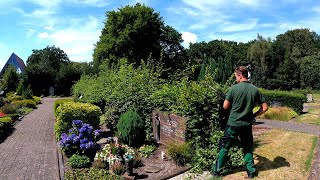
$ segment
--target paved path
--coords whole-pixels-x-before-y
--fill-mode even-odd
[[[54,131],[53,127],[55,120],[53,113],[53,104],[55,100],[54,98],[43,98],[42,103],[32,112],[24,117],[21,122],[18,122],[15,126],[15,130],[5,141],[0,144],[0,180],[31,180],[35,179],[44,180],[60,180],[58,164],[57,147],[54,137]]]

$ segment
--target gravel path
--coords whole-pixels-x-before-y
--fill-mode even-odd
[[[54,98],[42,98],[42,104],[37,106],[37,109],[27,115],[19,122],[14,126],[15,130],[5,141],[0,144],[0,180],[27,180],[31,179],[48,180],[56,180],[60,179],[58,165],[57,146],[55,142],[53,126],[55,121],[53,113],[53,104],[55,100]]]

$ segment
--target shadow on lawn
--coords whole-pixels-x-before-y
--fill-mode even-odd
[[[256,158],[255,162],[257,171],[263,171],[267,170],[276,169],[282,167],[290,167],[290,164],[284,157],[278,156],[272,160],[271,160],[267,158],[256,154]]]

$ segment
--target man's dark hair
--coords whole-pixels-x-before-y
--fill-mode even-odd
[[[237,68],[236,66],[235,72],[240,75],[241,75],[245,78],[248,78],[248,71],[246,66],[238,66]]]

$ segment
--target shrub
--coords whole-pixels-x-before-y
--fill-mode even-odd
[[[286,91],[272,90],[261,90],[262,93],[265,97],[267,102],[269,103],[276,102],[280,102],[282,107],[283,106],[284,106],[292,108],[293,110],[299,114],[301,114],[302,113],[303,105],[307,100],[307,98],[304,94],[294,93]]]
[[[14,105],[15,105],[19,108],[21,107],[36,108],[36,102],[33,100],[29,99],[25,99],[23,100],[15,100],[10,103]]]
[[[143,145],[145,146],[141,146],[138,150],[139,154],[143,157],[148,157],[153,154],[156,149],[156,147],[152,145]]]
[[[93,127],[88,124],[83,124],[82,120],[74,120],[72,124],[74,127],[70,129],[68,134],[66,133],[62,133],[60,142],[59,143],[65,153],[70,156],[71,155],[76,153],[79,154],[81,153],[90,156],[91,151],[95,149],[96,149],[96,142],[100,132],[99,130],[93,130]]]
[[[11,117],[7,116],[5,117],[0,117],[0,140],[4,134],[11,126]]]
[[[113,172],[117,175],[122,175],[125,171],[125,167],[121,162],[117,161],[111,166],[112,173]]]
[[[33,111],[33,108],[24,107],[20,107],[22,108],[17,109],[17,113],[21,115],[25,115],[28,114]]]
[[[117,125],[120,140],[126,144],[130,146],[137,147],[141,146],[145,141],[145,124],[144,120],[142,120],[137,112],[130,110],[125,113],[121,115],[119,121]]]
[[[17,106],[12,104],[6,104],[0,108],[0,112],[2,112],[6,114],[15,114],[17,111]]]
[[[107,165],[106,166],[106,162],[101,159],[97,159],[99,160],[95,160],[92,165],[93,168],[100,169],[106,169]]]
[[[168,154],[172,160],[173,159],[176,163],[177,165],[182,166],[186,165],[186,163],[190,162],[191,157],[192,157],[190,152],[190,148],[188,144],[186,143],[181,143],[173,142],[169,144],[168,145],[167,150]]]
[[[93,168],[89,169],[85,168],[87,169],[77,169],[69,171],[66,172],[64,176],[65,180],[95,180],[93,179],[100,180],[123,180],[124,178],[120,176],[111,174],[110,173],[108,170],[102,169],[97,169]]]
[[[73,168],[84,168],[90,166],[90,158],[86,156],[74,154],[74,155],[71,156],[69,160],[68,158],[68,165],[72,167]]]
[[[32,99],[32,91],[30,85],[28,87],[25,82],[21,81],[20,81],[16,91],[17,91],[17,94],[21,96],[25,99]]]
[[[37,103],[35,104],[40,104],[41,102],[41,97],[33,96],[32,95],[32,99]]]
[[[5,103],[5,99],[2,97],[0,97],[0,107],[4,105]]]
[[[11,102],[19,100],[23,100],[24,98],[22,96],[13,94],[13,95],[8,96],[7,99],[10,103]]]
[[[143,165],[143,161],[142,157],[135,154],[133,158],[133,167],[136,168],[144,166]]]
[[[95,129],[99,127],[99,116],[101,115],[101,111],[100,108],[94,105],[88,103],[66,102],[62,104],[56,109],[56,116],[57,120],[54,126],[55,131],[57,139],[60,140],[61,135],[63,132],[67,132],[72,126],[72,121],[76,119],[81,120],[85,123],[92,125]]]
[[[59,99],[55,101],[54,104],[54,113],[58,107],[62,104],[66,102],[75,102],[71,99]]]

